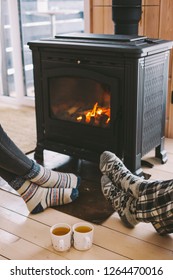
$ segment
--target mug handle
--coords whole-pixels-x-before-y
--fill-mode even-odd
[[[91,246],[91,240],[87,235],[85,238],[84,248],[87,249]]]

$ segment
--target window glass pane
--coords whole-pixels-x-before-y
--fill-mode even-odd
[[[11,28],[9,20],[8,5],[8,1],[6,0],[1,0],[1,23],[0,28],[1,28],[0,32],[1,38],[0,44],[1,58],[1,70],[0,68],[1,74],[1,95],[14,97],[15,96],[14,75],[14,71],[12,55],[13,49],[12,50],[11,37]]]
[[[27,44],[29,41],[38,40],[41,38],[51,38],[60,33],[80,32],[84,32],[84,0],[53,0],[55,1],[47,0],[19,0],[19,6],[21,29],[22,47],[24,70],[24,76],[26,87],[26,95],[30,97],[34,96],[33,77],[33,72],[32,57],[31,52]]]

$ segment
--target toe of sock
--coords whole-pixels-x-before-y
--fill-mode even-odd
[[[111,152],[107,151],[105,151],[101,154],[100,159],[100,164],[99,166],[101,171],[105,171],[104,170],[105,165],[109,162],[108,161],[116,159],[116,155]]]
[[[78,195],[79,197],[79,192],[77,188],[73,188],[71,194],[70,199],[71,197],[71,199],[73,202],[76,198],[77,200]]]
[[[100,156],[100,161],[105,163],[106,162],[109,160],[114,159],[116,157],[115,154],[109,151],[104,151]]]

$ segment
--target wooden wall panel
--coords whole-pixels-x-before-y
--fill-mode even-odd
[[[104,6],[104,0],[92,0],[93,4],[93,6]]]
[[[104,6],[108,6],[111,7],[112,5],[112,0],[104,0]]]
[[[161,0],[161,7],[160,20],[160,24],[159,37],[164,39],[173,40],[173,0]]]
[[[112,0],[104,0],[104,33],[107,34],[114,34],[114,24],[112,20]]]
[[[160,18],[160,22],[159,37],[168,40],[173,40],[173,1],[171,0],[161,0]],[[173,103],[172,105],[171,100],[173,89],[173,49],[171,52],[170,62],[169,81],[169,88],[167,106],[167,111],[168,125],[167,136],[171,138],[173,138]]]
[[[171,103],[170,105],[171,91],[171,81],[169,78],[168,83],[168,92],[166,106],[166,115],[165,130],[165,135],[168,135],[169,134],[169,130],[170,116],[170,107]]]
[[[154,38],[158,38],[159,36],[159,23],[160,11],[160,7],[158,6],[153,6],[149,5],[151,6],[146,6],[143,8],[144,12],[143,16],[144,18],[143,25],[144,23],[143,30],[143,35],[146,35],[147,37]]]
[[[108,6],[104,7],[104,31],[103,29],[104,34],[114,34],[114,22],[112,20],[112,8],[111,6]]]
[[[170,104],[169,115],[168,126],[168,130],[167,134],[169,138],[173,138],[173,104]]]
[[[152,5],[150,6],[156,5],[160,5],[160,0],[142,0],[142,5],[146,5],[147,6]]]
[[[173,93],[173,50],[171,51],[170,64],[170,75],[169,80],[170,86],[168,98],[168,105],[169,103],[168,112],[168,127],[167,136],[171,138],[173,138],[173,103],[172,105],[173,99],[173,95],[172,97]]]
[[[138,34],[140,35],[144,35],[144,28],[145,16],[144,18],[145,12],[143,5],[142,7],[142,12],[141,19],[138,26]]]
[[[101,34],[113,34],[114,32],[114,25],[112,19],[112,0],[93,0],[93,18],[92,20],[93,24],[92,29],[92,33]]]
[[[93,17],[92,22],[92,27],[91,32],[96,34],[100,34],[104,33],[104,9],[103,7],[95,6],[94,5],[92,13]]]

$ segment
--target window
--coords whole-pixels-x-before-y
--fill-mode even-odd
[[[0,95],[9,96],[13,97],[15,92],[14,85],[14,69],[12,53],[12,45],[10,33],[11,33],[11,29],[9,20],[8,5],[8,1],[4,0],[1,0],[1,7],[0,11],[1,11],[0,35],[1,39],[0,44],[0,56],[1,60],[0,75],[1,79],[0,84],[1,82],[0,90],[1,88]]]
[[[12,97],[20,102],[26,100],[34,99],[33,71],[32,58],[32,54],[27,44],[27,42],[40,39],[41,38],[51,38],[60,33],[84,32],[84,0],[53,0],[55,1],[47,0],[1,0],[1,62],[1,77],[3,77],[0,82],[1,90],[0,95],[4,97]]]

